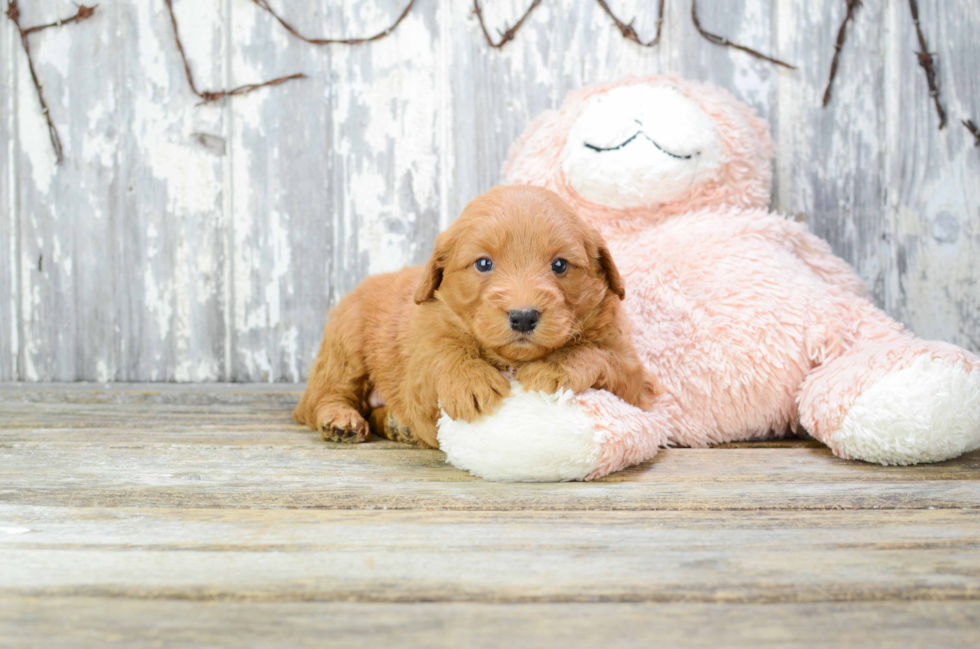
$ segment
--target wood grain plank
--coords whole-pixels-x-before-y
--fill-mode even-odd
[[[156,405],[160,404],[181,405],[208,405],[235,404],[247,407],[273,407],[293,408],[305,388],[305,384],[258,384],[208,383],[191,385],[167,383],[43,383],[7,382],[0,384],[0,404],[16,403],[53,404],[62,403],[93,404],[97,403],[123,405],[129,404]]]
[[[718,604],[482,604],[476,603],[428,604],[268,603],[151,601],[86,598],[0,598],[0,645],[13,646],[87,647],[128,646],[151,643],[160,647],[212,646],[217,647],[279,647],[285,642],[300,647],[387,646],[395,633],[400,647],[466,647],[494,649],[503,646],[518,648],[548,646],[589,649],[597,646],[623,648],[659,646],[700,648],[733,647],[846,647],[872,646],[884,649],[908,649],[941,647],[972,649],[977,646],[980,605],[976,602],[901,602],[740,605]]]
[[[792,218],[804,219],[813,232],[829,242],[835,253],[853,265],[868,286],[877,305],[889,306],[889,287],[895,272],[891,259],[888,224],[884,212],[886,188],[883,172],[888,148],[885,131],[884,50],[888,35],[885,28],[885,2],[863,2],[856,19],[850,26],[830,104],[824,109],[821,104],[839,27],[847,9],[844,0],[815,3],[804,0],[795,0],[778,5],[779,53],[799,66],[797,72],[780,74],[776,161],[779,209]]]
[[[50,485],[72,484],[78,487],[173,486],[185,485],[187,481],[168,472],[183,469],[203,486],[245,487],[287,473],[277,485],[268,485],[271,491],[319,486],[341,488],[344,483],[367,487],[373,480],[388,483],[485,483],[445,464],[444,455],[438,451],[373,442],[354,446],[308,442],[316,434],[296,429],[295,440],[278,445],[254,439],[251,444],[221,446],[207,440],[157,444],[141,435],[133,435],[127,443],[108,446],[97,430],[95,444],[80,443],[55,446],[44,443],[4,441],[2,449],[5,464],[0,471],[8,486],[29,486],[31,478],[52,478]],[[656,484],[662,490],[674,483],[698,483],[706,490],[712,485],[758,484],[765,489],[776,489],[784,485],[838,485],[842,488],[879,485],[898,489],[905,485],[911,490],[947,483],[946,487],[965,486],[980,489],[980,450],[944,463],[907,467],[883,466],[835,459],[826,448],[764,449],[666,449],[651,461],[604,478],[602,485]],[[498,484],[487,489],[571,494],[590,491],[590,484],[520,485]],[[393,458],[388,451],[401,449]]]
[[[129,444],[52,446],[16,442],[0,447],[0,501],[9,503],[90,506],[159,506],[250,508],[366,508],[475,510],[528,509],[587,510],[813,509],[980,508],[980,487],[977,452],[945,464],[916,467],[881,467],[833,459],[825,449],[747,449],[665,451],[651,462],[593,483],[541,484],[490,484],[448,466],[439,451],[371,449],[369,445],[351,450],[319,446],[220,446],[207,444],[146,446],[138,435]]]
[[[272,17],[251,3],[231,3],[232,30],[230,39],[232,76],[235,84],[301,72],[309,78],[242,98],[232,106],[228,160],[231,170],[228,204],[232,215],[231,255],[227,271],[230,282],[226,316],[231,337],[226,378],[244,381],[296,380],[305,373],[315,350],[329,298],[331,260],[334,254],[332,196],[342,192],[331,160],[334,81],[329,70],[334,48],[316,48],[289,37]],[[332,30],[323,15],[327,2],[313,1],[272,4],[304,31],[317,34]]]
[[[288,101],[268,98],[237,106],[233,149],[235,218],[234,299],[234,342],[231,378],[240,381],[302,381],[318,348],[327,309],[366,276],[426,260],[439,227],[441,197],[438,125],[448,107],[439,104],[440,69],[436,62],[441,40],[436,3],[419,3],[391,36],[365,45],[314,47],[283,35],[282,29],[252,5],[237,11],[235,67],[265,77],[300,68],[312,77],[287,90]],[[346,1],[312,0],[281,7],[288,19],[310,34],[351,35],[373,34],[390,25],[404,6],[403,0]]]
[[[115,330],[116,362],[109,372],[95,372],[90,364],[74,378],[96,380],[211,381],[222,379],[226,336],[224,317],[226,285],[223,269],[226,254],[227,213],[224,204],[228,181],[223,159],[226,146],[227,103],[202,105],[189,88],[176,48],[169,17],[162,3],[119,3],[115,8],[126,31],[117,37],[119,50],[111,53],[118,62],[122,143],[115,163],[120,177],[113,187],[116,203],[112,256],[103,266],[110,265],[116,287],[112,300],[114,311],[106,329]],[[174,2],[181,36],[198,87],[211,89],[226,86],[228,74],[224,57],[228,19],[224,3]]]
[[[295,399],[286,404],[255,405],[245,408],[225,405],[171,406],[162,411],[144,406],[78,403],[62,404],[4,404],[0,411],[0,444],[17,444],[70,446],[81,445],[97,447],[118,445],[167,446],[174,444],[205,444],[216,446],[256,445],[266,447],[287,445],[317,448],[326,447],[354,451],[368,451],[380,448],[410,450],[406,445],[375,438],[368,444],[356,445],[325,443],[312,431],[293,422],[289,414]],[[814,439],[794,439],[742,442],[721,445],[715,448],[761,449],[766,448],[826,448]]]
[[[285,643],[301,647],[389,646],[395,637],[400,647],[495,649],[504,645],[518,649],[545,646],[590,649],[597,646],[627,649],[655,646],[702,648],[731,647],[827,648],[873,646],[885,649],[951,648],[973,649],[980,640],[976,630],[980,624],[980,602],[901,602],[744,605],[712,604],[542,604],[500,605],[476,603],[395,604],[199,602],[122,600],[105,598],[0,598],[0,646],[90,647],[151,645],[162,647],[210,646],[217,647],[279,647]]]
[[[296,425],[280,410],[242,412],[213,408],[185,411],[171,410],[165,418],[143,411],[110,411],[114,425],[103,413],[80,412],[76,407],[47,407],[42,414],[32,407],[29,411],[14,412],[4,407],[0,430],[0,444],[113,446],[118,445],[132,446],[135,442],[134,427],[150,435],[140,436],[138,444],[144,446],[165,446],[175,444],[207,444],[215,446],[240,446],[247,445],[324,447],[362,451],[389,449],[410,450],[406,445],[374,437],[369,444],[355,445],[323,442],[317,435],[305,427]],[[790,439],[724,444],[714,447],[718,449],[739,448],[744,449],[803,448],[824,449],[824,445],[812,439]]]
[[[169,20],[155,3],[116,4],[103,7],[92,19],[69,28],[47,30],[32,36],[52,113],[65,145],[66,163],[56,169],[47,136],[32,104],[20,103],[20,191],[23,328],[21,377],[28,380],[63,379],[217,380],[214,352],[222,349],[216,268],[220,252],[220,160],[198,143],[221,122],[221,108],[196,108],[197,99],[187,91],[183,70],[173,48]],[[215,82],[211,71],[220,68],[222,14],[179,2],[186,47],[202,86]],[[54,20],[64,7],[31,10],[28,23]],[[23,79],[19,81],[21,97],[29,96]]]
[[[95,155],[83,162],[58,167],[22,49],[17,47],[17,139],[14,164],[18,171],[17,200],[19,255],[16,261],[21,279],[21,377],[28,380],[60,378],[71,379],[93,372],[96,364],[109,365],[112,345],[108,326],[113,301],[111,272],[102,266],[105,241],[111,241],[109,194],[89,192],[85,187],[111,184],[116,176],[113,155]],[[102,48],[103,39],[111,39],[115,28],[112,11],[100,17],[65,29],[52,29],[31,35],[31,48],[37,72],[67,157],[77,156],[87,143],[110,152],[117,146],[117,134],[105,135],[106,123],[114,120],[116,108],[100,101],[105,83],[112,83],[115,64],[106,56],[112,48]],[[64,7],[32,5],[22,9],[21,19],[26,26],[55,21]],[[94,138],[84,137],[91,129]]]
[[[18,234],[18,214],[16,198],[17,181],[16,152],[17,113],[16,104],[18,100],[16,77],[17,67],[25,61],[15,48],[19,46],[14,26],[5,20],[0,29],[0,51],[3,55],[0,65],[0,108],[0,159],[4,160],[0,168],[0,381],[10,381],[19,379],[17,363],[18,351],[18,284],[16,277],[19,241]]]
[[[441,60],[445,26],[440,17],[440,3],[417,3],[398,29],[384,39],[366,46],[336,49],[331,58],[331,75],[337,83],[331,106],[335,119],[332,134],[332,163],[339,190],[331,197],[335,226],[330,293],[331,305],[368,275],[391,271],[427,260],[440,227],[444,169],[439,147],[444,145],[442,133],[451,109],[441,91],[447,61]],[[404,0],[347,0],[343,3],[327,2],[332,31],[353,34],[374,33],[391,22],[405,6]]]
[[[493,513],[418,512],[232,511],[2,507],[0,513],[15,532],[0,535],[5,560],[0,579],[0,595],[126,597],[152,599],[287,601],[699,602],[737,603],[980,599],[980,513],[972,511],[875,512]]]
[[[980,32],[980,7],[977,3],[919,2],[921,26],[936,59],[940,97],[949,116],[945,131],[938,131],[938,118],[924,74],[914,55],[919,49],[907,1],[893,6],[888,25],[892,34],[887,52],[888,161],[883,178],[888,190],[887,214],[892,226],[891,250],[895,267],[888,304],[889,310],[923,337],[950,341],[980,352],[980,150],[960,121],[968,117],[980,121],[980,42],[974,35]]]

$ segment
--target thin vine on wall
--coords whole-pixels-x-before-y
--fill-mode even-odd
[[[95,14],[97,6],[80,5],[74,15],[54,22],[25,28],[20,21],[20,11],[17,0],[8,0],[6,14],[18,30],[40,106],[45,118],[58,165],[63,161],[62,144],[50,112],[35,66],[28,36],[46,29],[58,28],[87,20]],[[198,87],[185,52],[172,0],[163,0],[171,22],[175,44],[191,91],[206,104],[229,97],[247,94],[261,88],[276,86],[294,80],[306,78],[304,73],[296,73],[227,89],[211,90]],[[268,13],[294,38],[316,46],[341,45],[353,46],[380,40],[392,34],[414,8],[417,0],[409,0],[390,27],[371,35],[355,37],[312,37],[305,35],[273,9],[268,0],[250,0],[259,8]],[[947,120],[938,85],[935,55],[930,52],[920,21],[917,0],[908,0],[919,46],[916,56],[924,72],[938,116],[940,131],[945,127]],[[838,73],[849,27],[854,21],[862,0],[845,0],[846,12],[839,28],[827,84],[822,101],[824,108],[831,102],[834,83]],[[666,0],[658,0],[655,37],[643,41],[633,27],[635,19],[625,22],[616,15],[605,0],[595,0],[624,38],[644,47],[652,47],[660,44]],[[500,49],[514,39],[532,12],[541,4],[543,0],[533,0],[515,24],[498,31],[498,39],[494,40],[485,23],[480,0],[473,0],[472,12],[476,17],[485,40],[491,48]],[[793,65],[743,45],[730,41],[727,37],[707,31],[702,25],[699,17],[697,0],[691,0],[691,19],[698,33],[705,39],[714,44],[739,50],[760,59],[788,69],[796,69]],[[980,130],[971,118],[961,122],[974,138],[976,145],[980,147]]]

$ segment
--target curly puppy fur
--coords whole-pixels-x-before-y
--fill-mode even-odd
[[[436,424],[441,406],[451,418],[469,421],[492,412],[511,389],[501,371],[516,370],[516,378],[526,389],[553,392],[562,386],[577,393],[593,387],[607,390],[644,409],[658,392],[634,350],[620,303],[625,294],[622,279],[601,236],[555,194],[545,188],[500,186],[474,199],[449,229],[439,236],[428,265],[369,278],[340,301],[326,325],[320,350],[309,374],[307,389],[294,413],[296,420],[320,431],[325,440],[358,442],[367,440],[371,431],[402,441],[414,441],[426,447],[438,447]]]

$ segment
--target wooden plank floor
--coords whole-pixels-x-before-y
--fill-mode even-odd
[[[587,647],[790,647],[795,646],[980,647],[980,451],[938,466],[882,467],[838,460],[819,444],[802,441],[736,445],[708,450],[670,449],[649,463],[590,484],[495,484],[476,479],[445,464],[442,454],[381,441],[355,446],[327,444],[289,419],[300,390],[295,386],[49,385],[0,384],[0,646],[184,646]]]

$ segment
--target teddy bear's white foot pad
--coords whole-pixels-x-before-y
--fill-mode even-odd
[[[908,367],[888,374],[859,396],[851,407],[834,437],[840,455],[886,465],[906,465],[947,460],[980,447],[980,370],[967,371],[963,363],[951,364],[923,354]]]
[[[602,453],[601,445],[596,441],[593,423],[572,393],[566,390],[550,395],[538,392],[524,392],[517,382],[512,382],[512,393],[492,416],[470,423],[455,421],[443,414],[438,423],[440,449],[445,451],[449,464],[488,480],[514,482],[550,482],[582,480],[599,467]]]

